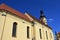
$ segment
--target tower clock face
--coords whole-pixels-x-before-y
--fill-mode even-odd
[[[47,23],[47,22],[46,18],[43,18],[43,21],[46,25]]]
[[[46,18],[42,19],[45,21],[43,22],[47,22]]]

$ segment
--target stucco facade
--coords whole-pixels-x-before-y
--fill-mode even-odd
[[[39,22],[27,14],[28,15],[22,14],[24,15],[22,16],[19,16],[21,13],[19,15],[15,15],[14,13],[14,11],[16,14],[20,12],[15,12],[17,10],[13,10],[15,11],[12,10],[12,12],[10,9],[5,6],[7,8],[4,8],[5,3],[2,7],[0,5],[0,40],[54,40],[54,38],[53,33],[51,28],[47,26],[42,23]],[[13,23],[16,22],[17,23],[16,30],[16,36],[14,37],[12,36],[13,28]],[[29,27],[29,35],[27,32],[27,30],[28,32],[27,27]],[[30,37],[27,37],[27,33],[29,36]],[[27,16],[25,17],[27,18],[23,17],[24,16]]]
[[[27,13],[24,14],[29,17],[28,17],[31,21],[34,21],[34,27],[35,27],[35,38],[36,38],[36,40],[54,40],[54,35],[53,35],[52,29],[42,23],[40,23],[38,19],[36,19],[32,16],[30,14]],[[40,33],[39,33],[39,29],[41,29],[41,36],[42,38],[40,38]],[[47,31],[47,35],[46,35],[46,31]],[[43,19],[43,21],[46,21]],[[48,36],[46,37],[46,36]],[[48,37],[48,38],[47,37]]]

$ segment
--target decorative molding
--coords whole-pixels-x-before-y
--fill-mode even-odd
[[[31,22],[32,24],[33,27],[35,24],[35,22],[34,21]]]
[[[6,16],[6,14],[2,14],[2,16]]]

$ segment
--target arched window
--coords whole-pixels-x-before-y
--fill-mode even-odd
[[[41,29],[39,29],[40,37],[42,40],[42,36]]]
[[[16,37],[16,33],[17,23],[15,21],[13,24],[12,36],[15,37]]]
[[[29,26],[27,26],[27,38],[29,38]]]
[[[46,30],[46,36],[47,40],[48,40],[48,35]]]

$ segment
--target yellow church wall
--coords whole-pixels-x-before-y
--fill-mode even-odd
[[[54,35],[53,30],[50,30],[51,35],[49,36],[51,36],[51,40],[54,40]]]
[[[38,23],[35,23],[35,38],[36,38],[36,40],[41,40],[40,38],[40,32],[39,32],[39,29],[41,29],[41,33],[42,33],[42,25]],[[41,34],[41,35],[43,35]],[[43,39],[42,40],[43,40]]]
[[[49,32],[51,31],[43,25],[44,37],[45,37],[45,40],[50,40]],[[46,31],[47,31],[47,36],[46,36]],[[48,37],[48,38],[47,38]]]
[[[32,36],[31,32],[31,23],[28,22],[22,19],[19,19],[21,18],[14,16],[16,15],[8,14],[7,12],[6,20],[5,24],[4,29],[2,40],[27,40],[32,40],[31,34]],[[16,35],[17,33],[16,37],[12,37],[12,32],[13,26],[13,22],[17,22],[17,30]],[[28,39],[27,36],[27,26],[29,26],[30,28],[30,34],[29,32],[30,38]]]
[[[17,16],[10,13],[7,13],[7,15],[4,11],[3,14],[6,14],[6,16],[2,16],[0,12],[0,20],[1,18],[0,23],[0,40],[32,40],[32,39],[35,35],[35,39],[37,40],[54,40],[54,38],[53,34],[52,29],[49,28],[41,24],[36,21],[35,22],[34,20],[35,24],[33,27],[31,23],[25,20],[18,17]],[[15,22],[17,22],[17,26],[16,37],[12,37],[13,24]],[[30,28],[29,32],[30,38],[27,38],[27,26],[31,27]],[[40,34],[39,29],[41,29],[41,31],[42,39],[40,38]],[[48,39],[46,37],[46,32],[47,30],[48,38]],[[4,25],[4,21],[5,21],[5,25]],[[3,28],[3,26],[4,27],[4,31]],[[52,34],[52,39],[51,37]],[[51,32],[51,36],[50,34]],[[2,33],[3,33],[3,34],[2,35]]]
[[[54,40],[52,29],[48,28],[47,27],[43,25],[43,28],[45,36],[45,40],[50,40]],[[47,32],[47,37],[46,36],[46,30]],[[48,39],[47,38],[48,37]]]
[[[35,34],[36,40],[50,40],[54,40],[53,33],[51,29],[35,21]],[[41,31],[42,39],[40,37],[39,29],[41,29]],[[48,39],[46,37],[46,32],[47,30]],[[52,38],[50,37],[50,33],[51,31]]]
[[[36,34],[35,35],[36,40],[50,40],[54,40],[54,38],[53,34],[52,29],[49,28],[41,24],[35,20],[33,20],[33,18],[26,13],[25,14],[30,20],[35,22],[34,28],[35,26],[35,32],[32,32]],[[42,39],[40,38],[39,29],[41,29],[41,34],[42,32],[41,36],[42,34]],[[48,39],[46,37],[46,32],[47,30]],[[46,19],[44,19],[44,22],[46,22]],[[52,34],[52,39],[51,37]],[[47,26],[47,23],[46,24]],[[34,34],[33,33],[33,35],[34,35]]]

